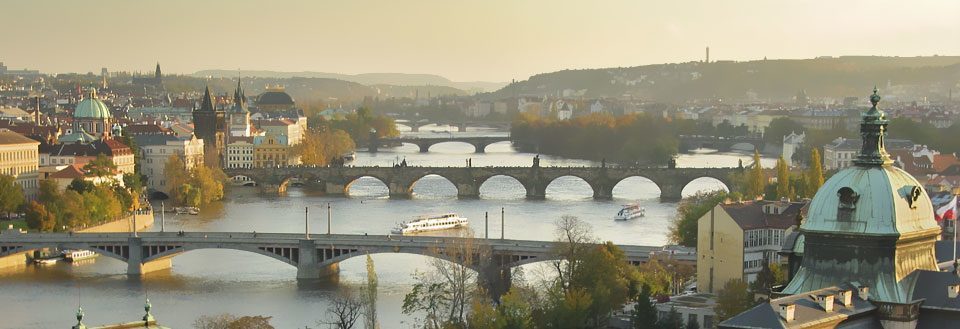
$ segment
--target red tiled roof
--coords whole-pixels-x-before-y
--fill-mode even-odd
[[[790,202],[780,214],[764,213],[763,206],[779,202],[777,201],[748,201],[740,203],[719,204],[721,208],[730,215],[733,220],[744,230],[766,228],[786,229],[794,225],[798,222],[797,218],[802,212],[803,208],[808,202]]]
[[[81,178],[85,176],[83,170],[77,165],[70,165],[65,168],[57,172],[50,175],[49,178],[64,179],[72,179]]]

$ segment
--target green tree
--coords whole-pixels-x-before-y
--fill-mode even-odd
[[[723,321],[743,312],[753,306],[753,299],[747,285],[743,280],[737,279],[733,279],[726,282],[722,288],[717,292],[717,302],[714,309],[719,321]]]
[[[55,229],[57,220],[54,214],[48,211],[44,205],[32,200],[26,208],[25,213],[26,217],[26,221],[28,228],[44,232],[49,232]]]
[[[82,178],[74,178],[71,182],[67,187],[67,189],[75,191],[81,193],[85,193],[90,191],[94,189],[95,185],[94,183],[86,180]]]
[[[636,299],[636,303],[634,307],[632,318],[632,329],[656,329],[657,325],[657,311],[653,303],[650,301],[651,295],[650,289],[648,285],[644,284],[639,294]]]
[[[778,199],[786,198],[790,198],[794,197],[791,195],[790,174],[789,169],[782,155],[778,160],[776,169],[777,173],[777,180],[776,193]]]
[[[115,172],[117,168],[111,159],[107,157],[102,153],[97,155],[97,157],[83,166],[83,170],[85,171],[85,175],[89,177],[102,177],[111,175]]]
[[[815,147],[811,151],[811,162],[809,165],[807,176],[807,186],[806,188],[807,196],[812,197],[816,192],[823,185],[825,180],[822,168],[821,158],[819,152]]]
[[[746,189],[744,192],[745,196],[751,199],[759,196],[763,196],[767,185],[767,180],[761,164],[759,152],[755,150],[752,167],[748,173],[746,184]]]
[[[669,235],[670,242],[690,247],[696,247],[698,220],[726,198],[731,195],[724,191],[719,190],[708,192],[700,192],[683,200],[679,205],[677,215],[671,223]]]
[[[497,318],[502,324],[502,329],[527,329],[533,327],[533,310],[531,304],[522,295],[519,289],[512,289],[501,297],[500,303],[497,307]]]
[[[362,299],[364,308],[363,311],[365,323],[365,328],[371,329],[375,329],[379,328],[379,322],[377,318],[377,311],[376,307],[378,290],[378,278],[372,257],[368,254],[366,258],[367,281],[366,286],[363,291],[363,295]]]
[[[9,218],[9,213],[16,211],[25,201],[21,187],[16,182],[15,177],[0,174],[0,211],[5,212]]]

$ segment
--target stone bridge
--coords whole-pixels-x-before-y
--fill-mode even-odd
[[[700,148],[706,148],[715,149],[722,152],[727,152],[732,150],[733,146],[740,144],[749,144],[756,150],[762,151],[765,145],[764,141],[759,137],[749,136],[727,137],[692,135],[680,135],[680,150],[684,152]]]
[[[246,168],[224,169],[229,177],[243,176],[256,182],[263,192],[284,193],[292,180],[307,184],[313,184],[329,195],[348,195],[351,184],[361,177],[374,177],[386,185],[392,198],[412,198],[414,184],[423,177],[429,175],[438,175],[450,181],[457,189],[458,198],[478,198],[482,184],[493,176],[506,176],[514,178],[525,188],[527,199],[545,199],[547,186],[555,179],[566,176],[580,177],[592,188],[594,199],[612,199],[614,186],[628,177],[644,177],[654,182],[661,189],[661,200],[679,200],[684,187],[697,178],[707,177],[719,180],[729,188],[732,184],[731,175],[740,170],[736,168],[670,168],[648,167],[439,167],[327,167],[292,166],[276,168]]]
[[[171,268],[171,258],[189,251],[201,249],[228,249],[245,251],[272,258],[297,268],[297,279],[315,279],[339,273],[338,263],[353,257],[382,253],[400,253],[415,254],[455,261],[469,258],[468,266],[499,290],[508,288],[510,268],[517,266],[556,259],[556,242],[501,239],[487,239],[417,236],[313,234],[308,237],[304,234],[281,233],[217,232],[145,232],[135,236],[125,233],[31,233],[10,229],[0,233],[0,257],[23,257],[26,263],[25,252],[45,248],[88,250],[127,263],[127,274],[137,276],[153,271]],[[694,263],[696,255],[664,253],[662,247],[620,245],[628,261],[637,265],[646,261],[654,254]]]
[[[461,137],[429,138],[405,137],[382,139],[372,139],[368,148],[371,152],[376,151],[380,146],[387,145],[393,145],[405,143],[414,144],[418,146],[421,153],[427,153],[430,147],[436,144],[450,142],[459,142],[473,145],[475,149],[475,153],[484,153],[487,146],[494,143],[503,142],[511,142],[510,136],[490,137],[492,136],[482,136],[480,137]]]
[[[500,122],[486,121],[446,120],[412,119],[405,119],[401,118],[395,123],[410,127],[412,132],[419,132],[420,128],[431,124],[455,126],[458,128],[458,132],[466,132],[468,126],[490,127],[509,130],[511,126],[511,122],[505,121]]]

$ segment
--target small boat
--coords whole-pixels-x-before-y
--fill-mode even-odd
[[[177,207],[176,209],[176,213],[179,214],[183,214],[198,215],[200,210],[196,207]]]
[[[633,204],[624,205],[623,207],[614,217],[615,220],[627,220],[645,216],[645,208],[640,206],[639,203],[631,203]]]
[[[350,152],[346,154],[345,154],[342,156],[345,161],[351,161],[355,160],[356,156],[356,153],[354,152]]]
[[[86,250],[64,250],[63,255],[64,259],[71,262],[75,262],[83,260],[95,258],[100,255],[92,251]]]
[[[63,257],[61,256],[63,255],[58,255],[56,256],[47,256],[38,258],[34,258],[34,263],[38,265],[50,265],[54,264]]]
[[[393,234],[406,234],[459,228],[468,225],[468,218],[461,217],[454,213],[448,213],[446,214],[431,216],[420,216],[411,221],[398,224],[399,225],[390,232]]]

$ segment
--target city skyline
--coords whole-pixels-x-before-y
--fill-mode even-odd
[[[960,34],[959,3],[925,1],[906,4],[888,1],[852,1],[841,3],[769,3],[746,0],[720,4],[698,1],[679,3],[640,3],[613,1],[607,3],[490,1],[479,3],[450,3],[432,0],[402,3],[376,0],[338,3],[230,1],[135,3],[110,0],[94,4],[52,0],[41,5],[28,1],[12,1],[4,5],[15,14],[0,23],[9,45],[0,57],[10,69],[33,68],[49,73],[98,72],[102,66],[111,70],[151,72],[155,62],[161,62],[165,73],[187,74],[206,69],[309,71],[351,74],[370,73],[402,73],[437,74],[455,81],[496,81],[525,80],[531,75],[568,69],[619,67],[703,60],[705,47],[711,47],[711,60],[749,60],[854,55],[902,56],[960,55],[960,43],[946,41],[943,36]]]

